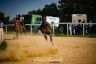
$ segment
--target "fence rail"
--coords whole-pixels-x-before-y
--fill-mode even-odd
[[[72,26],[77,25],[79,25],[77,24],[82,25],[82,34],[84,37],[85,33],[85,26],[88,25],[92,25],[90,26],[96,25],[96,24],[96,23],[55,23],[52,25],[53,31],[54,36],[55,34],[55,28],[54,28],[56,24],[59,24],[59,26],[62,25],[66,25],[67,32],[66,30],[67,34],[68,36],[69,34],[70,29],[69,31],[69,25],[74,25]],[[25,26],[30,26],[30,33],[32,34],[33,33],[32,30],[33,29],[32,26],[40,26],[40,24],[25,24]],[[6,33],[9,31],[7,30],[8,28],[8,26],[15,26],[13,24],[9,24],[4,26],[6,27]],[[96,26],[94,27],[96,30]],[[64,29],[64,28],[63,27],[63,29]],[[88,29],[87,28],[87,30],[88,30]]]

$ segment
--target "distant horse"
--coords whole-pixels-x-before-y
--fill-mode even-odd
[[[40,25],[39,29],[42,33],[44,37],[46,40],[47,42],[47,35],[49,35],[50,39],[50,43],[51,41],[53,45],[54,45],[52,37],[52,29],[51,25],[47,22],[46,21],[46,17],[45,17],[41,20],[43,20],[41,26]]]
[[[24,22],[22,17],[17,17],[13,19],[14,23],[14,27],[16,34],[17,39],[20,33],[22,36],[24,26]]]

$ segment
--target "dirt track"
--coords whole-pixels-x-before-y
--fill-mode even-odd
[[[42,36],[34,36],[26,35],[19,38],[20,39],[15,39],[15,40],[8,36],[6,41],[8,46],[6,50],[5,51],[1,51],[0,49],[0,62],[1,60],[0,64],[96,64],[96,38],[86,38],[82,37],[84,38],[78,37],[53,37],[55,45],[54,46],[48,41],[47,43]],[[8,40],[8,38],[11,39],[13,40]]]

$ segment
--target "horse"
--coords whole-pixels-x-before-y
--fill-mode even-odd
[[[13,19],[15,32],[16,32],[16,38],[20,37],[19,36],[20,33],[22,35],[24,27],[24,22],[22,17],[17,17]]]
[[[50,24],[46,21],[46,17],[45,16],[42,20],[42,22],[39,28],[39,29],[42,33],[46,41],[47,41],[47,34],[50,38],[50,43],[51,41],[53,45],[54,45],[52,37],[52,28]]]

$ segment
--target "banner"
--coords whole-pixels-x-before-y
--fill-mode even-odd
[[[36,21],[37,16],[36,15],[32,15],[31,24],[33,24],[34,25]]]

